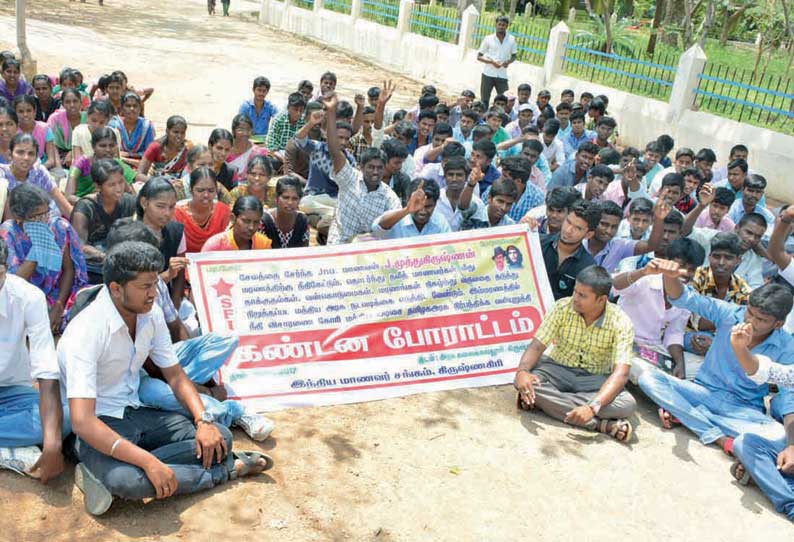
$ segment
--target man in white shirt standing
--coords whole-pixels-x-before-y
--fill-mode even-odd
[[[0,466],[29,474],[45,483],[63,472],[62,437],[70,432],[68,419],[64,420],[59,384],[59,373],[46,300],[42,291],[17,275],[7,275],[8,248],[4,240],[0,239]],[[39,382],[39,392],[31,385],[33,378]],[[43,447],[41,453],[37,446]]]
[[[232,435],[227,428],[215,423],[212,414],[206,411],[195,387],[179,364],[162,311],[156,304],[158,274],[163,265],[162,255],[153,245],[137,241],[128,241],[115,246],[107,254],[103,270],[104,286],[94,301],[72,320],[66,329],[57,348],[62,384],[68,398],[76,440],[74,452],[79,461],[75,476],[76,483],[84,493],[86,510],[96,516],[108,510],[114,497],[138,500],[202,491],[238,477],[259,473],[272,466],[272,460],[259,453],[232,453]],[[176,396],[192,416],[193,420],[179,413],[142,407],[139,397],[140,371],[147,358],[159,368]]]
[[[509,18],[503,15],[496,18],[496,32],[485,37],[478,51],[477,60],[485,64],[481,78],[481,101],[488,107],[492,90],[495,88],[498,94],[504,94],[508,89],[507,67],[517,59],[517,43],[514,37],[506,32],[509,25]]]

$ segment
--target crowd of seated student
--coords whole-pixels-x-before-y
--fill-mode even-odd
[[[20,77],[16,61],[4,59],[0,95],[0,201],[4,218],[0,236],[7,242],[7,273],[28,281],[45,295],[35,314],[46,314],[49,327],[57,334],[65,322],[103,316],[111,360],[124,345],[117,333],[124,326],[146,325],[153,340],[139,395],[118,399],[113,407],[98,399],[93,406],[81,402],[103,387],[114,398],[110,373],[100,376],[95,390],[75,381],[95,364],[100,344],[84,358],[68,351],[68,344],[94,344],[70,323],[59,348],[62,368],[43,368],[41,352],[50,348],[31,319],[30,377],[44,381],[61,376],[77,436],[78,476],[98,512],[108,504],[103,488],[115,496],[170,495],[183,475],[188,492],[268,467],[266,458],[220,453],[230,439],[224,428],[237,423],[260,438],[273,426],[230,402],[211,376],[236,345],[200,332],[185,314],[191,314],[185,253],[217,250],[252,250],[309,247],[313,231],[319,244],[368,242],[525,223],[539,232],[545,270],[556,303],[524,356],[515,380],[521,406],[628,442],[633,434],[634,398],[624,388],[630,378],[659,406],[659,417],[664,428],[681,423],[707,442],[736,453],[744,463],[734,468],[737,479],[754,478],[794,518],[794,430],[786,430],[761,408],[769,389],[743,369],[750,357],[740,348],[748,333],[753,355],[766,355],[756,366],[794,363],[790,288],[793,264],[785,251],[794,212],[766,208],[766,178],[749,168],[747,147],[735,145],[725,166],[715,171],[716,154],[708,148],[677,147],[668,134],[645,143],[644,151],[621,144],[618,119],[608,113],[608,98],[564,90],[557,105],[545,89],[532,99],[532,85],[518,85],[515,96],[502,92],[491,107],[465,89],[453,103],[426,84],[413,109],[392,111],[388,106],[396,87],[388,81],[347,101],[336,95],[337,75],[322,74],[318,94],[308,80],[299,83],[282,108],[268,99],[270,80],[256,77],[252,98],[241,104],[229,128],[214,128],[207,141],[194,144],[187,137],[189,119],[171,115],[157,139],[154,123],[143,115],[150,88],[137,93],[121,71],[103,77],[89,91],[77,70],[65,70],[57,85],[47,76],[36,76],[31,87]],[[140,454],[166,441],[132,442],[129,429],[164,421],[156,415],[129,415],[124,407],[137,403],[200,418],[210,410],[211,429],[186,431],[180,443],[195,438],[219,446],[215,459],[224,467],[203,478],[189,469],[179,473]],[[41,415],[40,439],[25,443],[44,445],[44,470],[58,470],[52,455],[55,433],[68,432],[69,409],[59,414],[53,406]],[[774,400],[774,417],[794,428],[794,396],[783,387]],[[774,477],[758,451],[772,449],[792,460]],[[706,358],[694,381],[685,380],[686,355],[698,354]],[[669,374],[641,362],[643,352],[669,358]],[[213,353],[210,373],[195,370],[203,348]],[[747,321],[754,327],[732,334],[730,327]],[[132,240],[138,256],[118,252]],[[159,307],[151,320],[144,317],[148,306]],[[89,284],[99,285],[81,298],[78,292]],[[12,381],[0,374],[0,393]],[[500,258],[520,257],[514,249]]]

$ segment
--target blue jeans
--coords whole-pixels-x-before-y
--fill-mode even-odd
[[[210,380],[220,369],[239,343],[239,338],[235,336],[225,336],[213,333],[210,333],[175,344],[179,361],[189,379],[194,383],[203,384]],[[190,416],[175,396],[169,385],[160,379],[148,377],[142,370],[139,389],[139,398],[144,405],[162,410],[177,412]],[[212,397],[201,394],[201,398],[207,411],[213,414],[217,423],[228,427],[245,413],[241,402],[228,400],[221,402]]]
[[[231,432],[225,427],[216,424],[227,445],[228,454],[222,461],[205,470],[200,459],[196,459],[195,427],[190,419],[178,413],[162,411],[144,407],[138,408],[127,407],[121,419],[101,415],[99,419],[123,438],[151,453],[174,471],[178,486],[175,494],[187,494],[209,489],[228,480],[234,466]],[[156,496],[156,491],[143,470],[137,466],[117,460],[95,449],[78,436],[74,445],[76,457],[114,496],[138,500]]]
[[[0,447],[19,447],[37,445],[43,445],[43,436],[39,404],[40,400],[39,392],[31,386],[23,385],[0,387]],[[65,438],[71,431],[68,407],[63,407],[63,417],[62,433]]]
[[[750,474],[752,478],[763,492],[773,503],[777,511],[786,515],[789,519],[794,520],[794,476],[784,474],[777,469],[777,456],[787,445],[786,437],[768,438],[761,435],[750,433],[745,433],[737,437],[734,443],[734,454]]]
[[[712,391],[697,383],[678,379],[667,374],[660,370],[647,370],[639,377],[639,386],[652,401],[676,417],[689,429],[697,435],[703,444],[709,444],[724,436],[734,437],[742,433],[749,432],[767,435],[784,435],[783,427],[762,411],[736,399],[733,395],[725,391]]]

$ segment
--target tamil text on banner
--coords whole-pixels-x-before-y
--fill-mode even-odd
[[[259,411],[293,407],[357,402],[431,391],[509,383],[523,352],[552,301],[537,236],[522,225],[415,238],[303,249],[204,253],[189,255],[193,291],[202,330],[240,335],[240,345],[220,374],[231,395]]]

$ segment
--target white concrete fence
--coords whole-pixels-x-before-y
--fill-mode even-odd
[[[561,21],[550,32],[543,67],[517,62],[509,68],[511,89],[524,82],[530,83],[535,93],[543,88],[549,89],[555,97],[565,88],[573,89],[577,95],[585,91],[610,96],[609,112],[618,120],[621,139],[624,143],[643,149],[646,143],[665,133],[675,138],[676,147],[711,148],[717,153],[719,164],[724,165],[732,145],[743,142],[750,150],[749,160],[753,169],[765,175],[769,183],[768,194],[774,199],[794,203],[794,137],[693,109],[698,81],[706,61],[705,53],[696,45],[681,56],[668,103],[563,75],[563,59],[570,34],[568,26]],[[314,0],[313,11],[293,6],[292,0],[261,0],[259,22],[295,34],[307,37],[423,81],[436,83],[443,88],[456,90],[471,89],[478,95],[482,64],[476,61],[476,48],[471,47],[480,14],[472,5],[463,12],[457,44],[446,43],[410,32],[410,21],[414,0],[402,0],[396,29],[361,18],[362,0],[352,0],[350,16],[325,9],[323,0]]]

